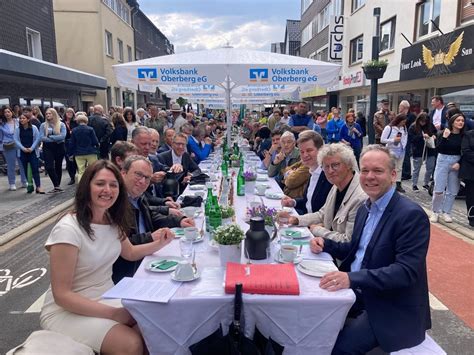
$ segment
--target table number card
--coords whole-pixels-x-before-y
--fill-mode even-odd
[[[256,264],[246,265],[234,263],[227,263],[226,272],[225,293],[235,293],[235,284],[242,283],[244,293],[281,295],[299,295],[300,292],[298,279],[296,275],[295,269],[293,264]]]

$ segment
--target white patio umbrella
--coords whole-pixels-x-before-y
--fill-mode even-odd
[[[188,86],[217,85],[224,89],[229,121],[231,114],[231,95],[234,89],[240,86],[282,84],[296,87],[300,86],[315,85],[325,88],[332,86],[338,81],[340,66],[335,64],[299,57],[273,53],[228,47],[216,49],[184,53],[146,59],[112,66],[118,83],[125,87],[147,91],[153,91],[158,87],[162,87],[166,85],[184,85]],[[227,136],[230,142],[230,129]]]

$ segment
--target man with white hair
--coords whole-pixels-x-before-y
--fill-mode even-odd
[[[108,119],[104,115],[104,110],[102,105],[98,104],[94,106],[94,114],[88,118],[88,125],[93,128],[97,138],[99,142],[99,155],[101,159],[109,159],[109,153],[110,137],[113,131],[112,125]]]
[[[319,211],[296,217],[290,217],[289,222],[294,225],[309,226],[310,230],[315,237],[321,237],[339,242],[347,242],[351,240],[356,215],[359,208],[367,198],[367,196],[360,186],[359,177],[357,170],[357,164],[352,149],[343,143],[333,143],[335,144],[326,145],[319,151],[318,158],[318,162],[325,174],[327,179],[333,186],[328,195],[325,203]]]
[[[268,177],[274,177],[281,187],[285,186],[282,184],[283,176],[282,171],[287,167],[299,161],[300,160],[300,156],[298,148],[296,146],[296,142],[295,137],[293,133],[289,131],[283,133],[280,139],[281,150],[274,158],[270,163],[268,167]]]

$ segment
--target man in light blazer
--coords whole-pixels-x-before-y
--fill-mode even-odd
[[[358,210],[351,242],[338,242],[318,237],[311,241],[311,249],[315,254],[324,251],[341,260],[340,271],[327,273],[320,281],[320,287],[329,291],[351,288],[356,293],[356,302],[349,313],[351,319],[347,321],[339,334],[332,354],[345,354],[366,353],[378,346],[385,352],[392,352],[418,345],[425,339],[425,333],[431,326],[426,267],[426,258],[430,235],[430,224],[427,215],[419,205],[396,192],[393,185],[396,180],[395,159],[385,146],[372,145],[365,148],[360,158],[361,168],[360,184],[370,198]]]

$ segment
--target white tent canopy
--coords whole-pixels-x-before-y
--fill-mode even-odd
[[[153,91],[158,87],[170,85],[200,86],[205,85],[218,85],[224,90],[229,120],[231,115],[231,95],[237,87],[253,85],[285,85],[294,86],[295,90],[299,86],[316,85],[323,88],[333,86],[338,80],[340,65],[299,57],[259,51],[228,47],[223,48],[162,56],[112,66],[118,82],[123,87],[148,91]]]

